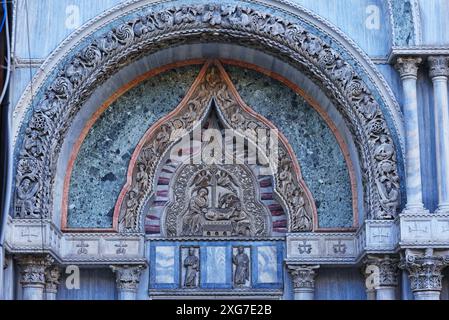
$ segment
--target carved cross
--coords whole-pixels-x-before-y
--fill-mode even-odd
[[[122,239],[121,241],[120,239],[119,244],[115,244],[116,249],[117,247],[116,254],[125,254],[126,252],[126,247],[128,247],[128,246]]]
[[[408,228],[410,233],[418,233],[416,234],[423,233],[428,233],[428,232],[427,228],[421,229],[418,227],[418,225],[416,221],[413,224],[413,229],[410,225]]]
[[[335,254],[344,254],[346,253],[347,245],[341,242],[341,240],[338,240],[338,243],[333,245],[333,250]]]
[[[89,244],[85,243],[84,239],[83,241],[82,239],[81,242],[75,246],[79,248],[77,252],[79,255],[83,254],[87,254],[88,252],[87,248],[89,247]]]
[[[374,239],[379,238],[380,238],[379,243],[384,243],[384,240],[382,239],[388,239],[389,237],[389,233],[384,233],[384,229],[382,228],[377,229],[378,231],[378,233],[373,233],[373,237]]]
[[[27,227],[26,229],[26,233],[24,230],[22,230],[21,235],[23,237],[27,237],[27,242],[32,242],[31,236],[32,237],[36,237],[39,235],[31,233],[30,227]]]
[[[303,253],[310,254],[312,250],[312,246],[310,244],[309,245],[305,239],[304,241],[303,239],[302,244],[298,244],[298,249],[300,254],[305,254]]]

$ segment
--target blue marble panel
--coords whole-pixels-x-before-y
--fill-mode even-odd
[[[223,246],[210,246],[206,248],[206,265],[202,266],[205,268],[205,278],[204,280],[206,284],[225,284],[227,281],[227,272],[226,267],[229,262],[227,258],[227,248]]]
[[[150,289],[157,290],[202,290],[233,290],[233,276],[235,269],[231,258],[236,254],[236,249],[241,246],[245,248],[245,252],[250,259],[250,279],[246,285],[238,290],[267,289],[283,289],[283,241],[175,241],[151,241],[149,258],[150,272]],[[199,287],[187,289],[183,287],[184,271],[182,262],[186,256],[187,247],[197,247],[195,254],[200,257]]]
[[[162,284],[174,284],[176,280],[175,277],[175,247],[171,246],[156,246],[155,249],[155,283]]]
[[[257,281],[260,283],[275,283],[279,281],[278,277],[277,254],[277,248],[274,246],[259,246],[257,249],[257,264],[258,268]]]

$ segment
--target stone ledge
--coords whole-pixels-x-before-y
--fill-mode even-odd
[[[431,246],[435,248],[449,248],[449,214],[418,214],[400,214],[399,218],[400,234],[400,241],[399,243],[401,248],[426,247]]]

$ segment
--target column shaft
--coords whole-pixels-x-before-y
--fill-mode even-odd
[[[406,133],[406,186],[407,198],[406,211],[411,212],[419,212],[424,210],[422,198],[421,168],[420,161],[420,143],[419,132],[418,113],[417,90],[417,76],[418,66],[421,62],[421,58],[398,58],[396,66],[401,76],[403,88],[404,100],[403,110]]]
[[[434,102],[435,129],[436,151],[437,172],[438,190],[438,213],[449,213],[449,110],[448,87],[449,65],[449,57],[445,56],[434,56],[428,58],[430,66],[430,76],[433,82]]]

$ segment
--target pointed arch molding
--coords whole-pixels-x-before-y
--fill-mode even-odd
[[[158,121],[146,132],[133,153],[128,169],[127,180],[120,194],[114,210],[114,218],[118,218],[114,223],[118,222],[119,232],[138,232],[142,230],[143,210],[144,206],[153,193],[157,182],[156,172],[164,157],[177,141],[200,125],[209,112],[214,100],[217,111],[227,127],[243,137],[245,132],[255,132],[259,129],[272,130],[278,134],[279,139],[276,163],[269,163],[272,167],[277,166],[274,171],[274,192],[285,208],[289,221],[288,225],[289,231],[295,232],[302,231],[312,231],[314,218],[317,214],[314,200],[302,177],[296,157],[287,140],[271,122],[255,112],[244,103],[222,65],[217,61],[207,61],[181,103],[169,114]],[[172,220],[177,217],[166,216],[165,226],[173,225]],[[174,236],[173,230],[166,226],[169,236]],[[250,136],[245,137],[256,146],[257,141],[252,141]],[[144,174],[139,172],[139,168],[143,168]]]
[[[347,53],[340,53],[327,42],[327,38],[314,33],[313,29],[288,20],[283,14],[279,16],[270,8],[260,5],[248,7],[235,5],[201,4],[167,8],[160,6],[155,9],[140,13],[138,18],[124,19],[111,30],[102,35],[90,35],[88,44],[77,48],[48,81],[48,85],[36,96],[29,119],[21,128],[21,136],[16,143],[18,158],[16,165],[16,182],[14,200],[14,213],[16,217],[36,219],[50,217],[52,213],[53,192],[57,161],[66,132],[76,114],[95,89],[119,69],[161,48],[182,43],[228,41],[262,50],[279,57],[297,68],[320,86],[337,107],[345,119],[357,145],[361,162],[364,182],[364,202],[370,219],[389,219],[395,217],[399,199],[399,181],[397,160],[395,143],[380,105],[386,105],[378,95],[372,93],[373,84],[364,82],[359,74],[363,70],[354,66]]]

